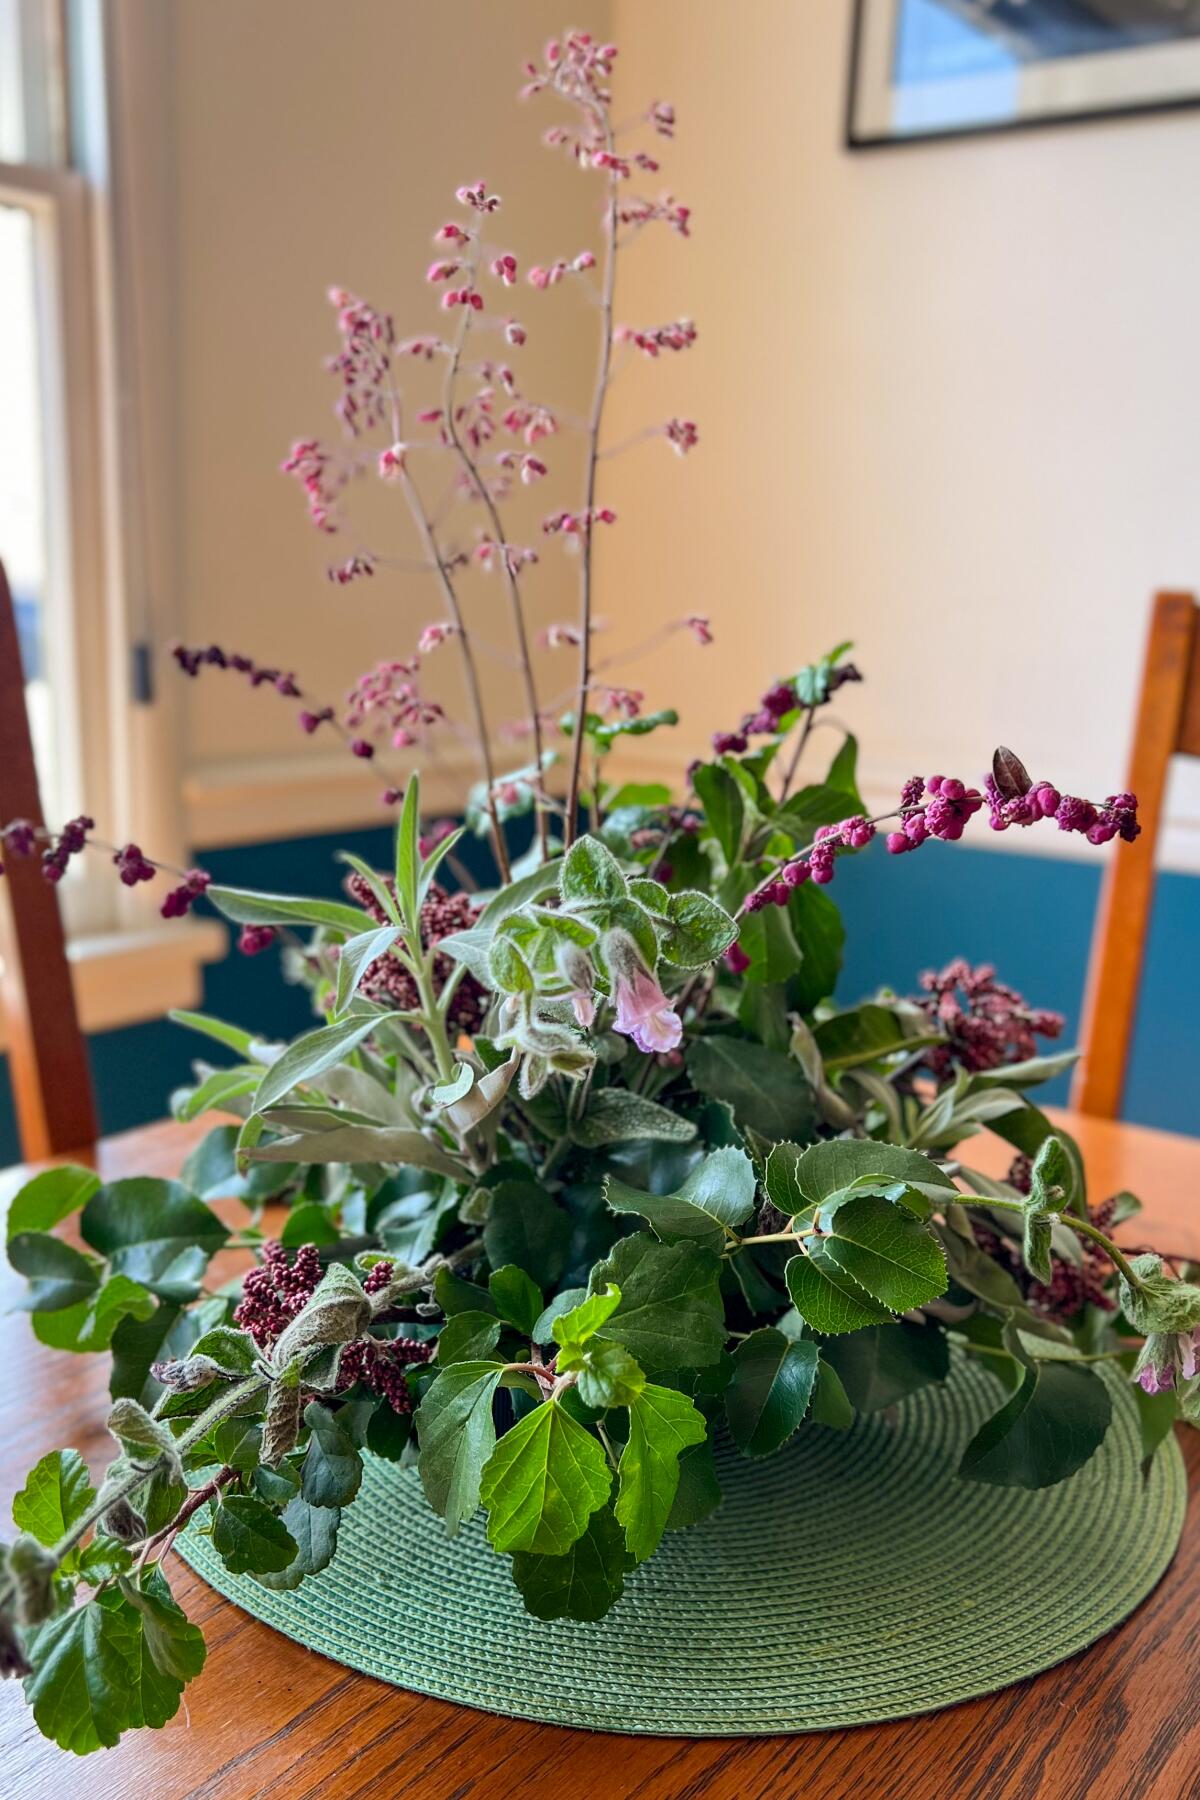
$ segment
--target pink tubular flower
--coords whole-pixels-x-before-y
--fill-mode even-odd
[[[647,1054],[671,1051],[681,1042],[682,1023],[651,970],[646,966],[632,938],[621,929],[609,932],[604,942],[604,953],[613,977],[613,998],[616,1009],[614,1027],[617,1032],[630,1036],[641,1051]]]

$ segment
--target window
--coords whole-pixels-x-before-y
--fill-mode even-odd
[[[162,495],[143,492],[141,347],[129,326],[147,310],[134,304],[135,271],[153,251],[154,221],[136,190],[115,195],[122,169],[145,161],[136,95],[166,86],[153,10],[102,7],[97,0],[0,0],[0,538],[16,604],[28,707],[47,822],[58,823],[85,809],[101,822],[104,836],[142,841],[167,861],[182,862],[186,846],[169,837],[174,785],[169,723],[136,687],[137,645],[153,635],[152,590],[166,603],[169,573],[145,567],[147,516],[162,510]],[[60,889],[85,1026],[95,1029],[195,1001],[197,965],[223,947],[225,934],[214,924],[167,930],[152,893],[122,891],[101,856],[78,858]],[[123,127],[114,137],[124,160],[116,163],[110,111]],[[168,964],[179,967],[181,981],[163,978]],[[117,75],[130,92],[114,92]]]

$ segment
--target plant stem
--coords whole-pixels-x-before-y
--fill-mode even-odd
[[[581,566],[579,673],[564,839],[568,847],[575,837],[582,764],[584,730],[591,680],[592,587],[593,565],[593,521],[600,433],[611,365],[613,317],[617,248],[617,179],[614,170],[607,173],[607,243],[601,302],[601,331],[597,379],[589,421]],[[608,152],[613,153],[613,138],[610,120],[605,110],[596,109]]]
[[[1144,1285],[1118,1246],[1103,1232],[1088,1221],[1064,1210],[1056,1216],[1078,1235],[1086,1237],[1097,1243],[1105,1252],[1132,1289],[1140,1290]],[[1024,1213],[1025,1208],[1020,1202],[977,1195],[960,1195],[960,1203]]]
[[[516,572],[509,559],[503,526],[496,503],[474,460],[461,439],[456,414],[455,389],[472,310],[470,306],[464,306],[462,323],[453,350],[446,378],[443,406],[446,430],[487,514],[506,581],[514,632],[531,724],[537,773],[534,794],[536,828],[543,861],[549,853],[548,818],[541,791],[544,751],[541,718],[521,592]],[[474,289],[480,246],[475,238],[468,286]]]
[[[780,804],[787,799],[814,724],[816,707],[810,705],[806,710],[805,718],[781,787],[779,798]]]

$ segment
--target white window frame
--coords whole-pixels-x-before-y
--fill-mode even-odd
[[[170,510],[170,372],[146,366],[170,342],[162,297],[152,283],[139,290],[139,276],[160,261],[172,197],[155,170],[164,145],[145,142],[146,96],[170,90],[170,9],[145,0],[105,8],[99,0],[75,0],[73,43],[82,48],[80,77],[97,87],[73,169],[46,163],[0,164],[0,201],[26,210],[34,224],[45,460],[48,471],[46,637],[47,668],[56,695],[63,806],[95,816],[98,835],[141,843],[149,853],[174,864],[186,861],[178,778],[177,708],[134,693],[134,643],[162,644],[169,636],[176,587]],[[157,914],[164,881],[133,891],[122,888],[101,852],[79,859],[78,874],[60,887],[82,1025],[89,1032],[152,1017],[199,1000],[201,965],[225,953],[228,933],[213,919],[166,922]],[[54,156],[56,106],[51,99],[49,123],[30,147]],[[48,0],[52,38],[62,23],[55,0]],[[165,130],[170,114],[164,109],[148,116]]]

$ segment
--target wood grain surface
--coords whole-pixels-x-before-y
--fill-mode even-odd
[[[162,1730],[131,1734],[117,1748],[77,1762],[41,1739],[13,1686],[0,1689],[0,1793],[28,1800],[268,1800],[401,1800],[483,1800],[536,1794],[550,1800],[879,1800],[1200,1800],[1200,1508],[1194,1504],[1168,1581],[1120,1629],[1058,1669],[987,1698],[916,1719],[831,1733],[754,1739],[688,1739],[623,1737],[505,1720],[403,1692],[350,1672],[243,1616],[176,1561],[170,1573],[180,1599],[209,1639],[208,1667],[188,1689],[186,1708]],[[0,1501],[6,1521],[13,1494],[33,1460],[51,1448],[74,1444],[98,1468],[106,1460],[104,1358],[74,1358],[35,1345],[25,1316],[0,1317],[0,1355],[13,1380],[0,1455]],[[1131,1186],[1148,1201],[1146,1221],[1124,1235],[1158,1240],[1173,1252],[1200,1254],[1200,1143],[1096,1119],[1075,1119],[1096,1196]],[[105,1174],[174,1173],[203,1128],[164,1124],[102,1143],[98,1163]],[[1200,1485],[1200,1436],[1189,1431],[1184,1442],[1193,1496]],[[1003,1605],[1004,1570],[983,1565],[980,1574]],[[989,1142],[990,1167],[1000,1173],[1009,1153]],[[1087,1557],[1085,1520],[1077,1542],[1062,1554]],[[21,1178],[11,1171],[0,1193],[5,1200]],[[21,1397],[13,1424],[13,1390]]]

